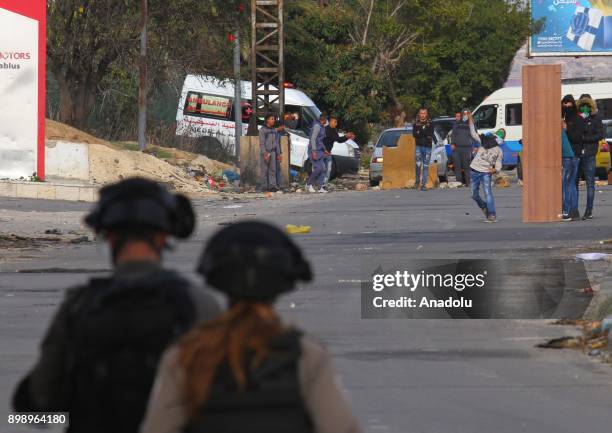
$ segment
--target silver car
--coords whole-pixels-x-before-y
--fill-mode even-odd
[[[374,148],[370,162],[369,179],[371,186],[377,186],[382,179],[383,167],[383,147],[396,147],[400,137],[405,134],[412,135],[412,126],[410,125],[403,128],[394,128],[385,130],[380,136]],[[438,163],[438,175],[441,180],[446,180],[448,161],[445,139],[440,132],[436,130],[434,136],[434,142],[432,146],[431,163]]]

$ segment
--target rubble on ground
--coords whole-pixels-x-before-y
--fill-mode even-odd
[[[579,349],[591,356],[601,356],[605,354],[609,356],[605,351],[612,349],[609,340],[612,327],[612,316],[609,316],[601,321],[592,321],[581,319],[574,320],[566,319],[562,319],[554,322],[555,325],[574,326],[579,328],[582,335],[574,336],[566,336],[549,340],[536,346],[540,348],[567,349]]]
[[[495,178],[494,185],[495,187],[502,188],[507,188],[511,186],[510,180],[508,176],[503,175],[499,175]]]
[[[45,136],[47,140],[58,140],[85,144],[89,146],[90,181],[94,184],[103,185],[119,181],[129,177],[140,176],[166,184],[173,189],[186,193],[236,192],[237,184],[232,174],[232,181],[228,182],[224,178],[224,172],[229,171],[236,174],[237,170],[233,166],[199,155],[172,148],[164,148],[157,146],[151,146],[144,152],[125,149],[121,146],[96,137],[62,123],[47,119]],[[129,142],[124,144],[132,145],[136,143]],[[161,155],[167,156],[162,159]]]

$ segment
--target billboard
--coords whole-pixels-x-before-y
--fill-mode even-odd
[[[0,0],[0,99],[2,106],[0,113],[0,179],[11,179],[28,178],[35,173],[40,178],[44,178],[44,158],[45,86],[46,48],[46,0]]]
[[[612,0],[531,0],[531,11],[533,23],[542,22],[542,27],[538,33],[531,36],[529,46],[530,56],[579,56],[612,55]]]

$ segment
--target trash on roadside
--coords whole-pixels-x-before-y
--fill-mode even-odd
[[[575,258],[586,261],[592,261],[607,260],[610,258],[612,258],[612,254],[600,253],[584,253],[580,254],[577,254]]]
[[[536,347],[543,348],[563,349],[564,348],[580,348],[584,346],[584,340],[580,337],[570,337],[566,336],[566,337],[555,338],[543,343],[536,345]]]
[[[298,226],[290,224],[286,224],[286,229],[287,233],[292,234],[307,234],[311,232],[311,226]]]
[[[355,186],[355,190],[358,191],[366,191],[368,188],[366,184],[361,183],[357,183]]]
[[[70,242],[74,244],[90,242],[90,240],[88,236],[80,236],[82,237],[75,238],[70,241]]]
[[[508,177],[506,176],[499,176],[495,179],[494,183],[495,187],[502,188],[506,188],[510,187],[510,181]]]
[[[227,169],[223,171],[223,178],[226,182],[230,182],[231,183],[240,180],[240,175],[232,170]]]

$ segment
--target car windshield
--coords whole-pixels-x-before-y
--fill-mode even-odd
[[[612,123],[609,123],[606,128],[606,132],[605,137],[608,139],[612,139]]]
[[[377,147],[397,147],[397,144],[401,135],[412,135],[412,130],[395,130],[393,131],[387,131],[382,134],[377,144]]]

